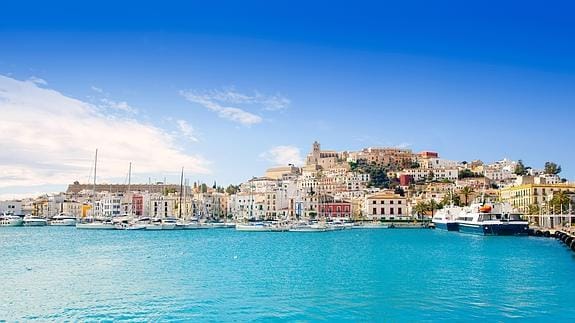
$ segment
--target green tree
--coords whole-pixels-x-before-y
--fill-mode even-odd
[[[459,179],[470,178],[482,177],[483,175],[472,172],[470,169],[464,169],[459,172],[458,177]]]
[[[370,176],[370,181],[367,185],[371,187],[381,188],[385,188],[389,187],[389,179],[387,175],[387,171],[386,168],[377,166],[376,165],[372,165],[368,168]]]
[[[433,171],[431,170],[430,170],[427,175],[426,180],[429,181],[433,181],[435,177],[435,175]]]
[[[560,214],[564,213],[569,210],[569,206],[571,202],[571,200],[569,196],[566,192],[562,191],[558,191],[560,192],[554,192],[551,201],[549,202],[550,210],[555,214]]]
[[[539,205],[535,204],[530,204],[528,208],[528,213],[531,215],[536,215],[540,213],[540,209]]]
[[[178,191],[174,188],[166,188],[163,190],[163,194],[167,196],[168,194],[172,194],[177,192]]]
[[[422,201],[417,203],[416,204],[413,208],[413,213],[419,217],[417,218],[421,218],[422,215],[426,213],[428,209],[428,204]]]
[[[462,189],[460,192],[464,197],[466,206],[469,205],[469,198],[474,192],[474,191],[471,187],[467,186],[463,188]]]
[[[394,191],[395,194],[399,194],[401,196],[405,196],[405,192],[400,186],[396,186],[396,187]]]
[[[358,163],[356,162],[351,161],[349,162],[350,170],[352,171],[356,171],[358,167]]]
[[[208,189],[207,185],[204,183],[202,183],[201,186],[201,192],[203,193],[207,193]]]
[[[239,186],[237,186],[230,184],[225,190],[226,193],[230,195],[236,194],[239,190]]]
[[[428,210],[431,211],[432,216],[434,215],[436,211],[443,208],[444,207],[433,199],[432,198],[428,204]]]
[[[522,160],[519,160],[514,170],[514,174],[516,175],[523,176],[527,174],[527,167],[524,165]]]
[[[460,196],[456,194],[445,194],[440,202],[441,205],[444,206],[451,205],[452,202],[454,206],[460,206],[461,204]]]
[[[562,172],[561,166],[553,162],[546,162],[544,166],[544,173],[550,175],[556,175]]]

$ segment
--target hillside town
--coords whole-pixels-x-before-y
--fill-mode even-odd
[[[427,151],[416,153],[409,149],[393,148],[366,148],[359,151],[343,151],[323,150],[319,142],[314,142],[303,166],[289,165],[267,169],[262,176],[254,177],[238,185],[230,185],[226,188],[197,182],[192,183],[170,184],[161,182],[146,184],[81,184],[77,182],[70,184],[65,192],[26,199],[0,201],[0,213],[29,214],[50,219],[59,214],[65,214],[79,219],[87,217],[117,217],[129,214],[133,216],[157,218],[171,217],[215,222],[228,221],[238,223],[263,220],[307,220],[326,219],[336,221],[375,221],[408,222],[429,220],[434,212],[448,205],[464,206],[479,198],[508,203],[518,212],[526,215],[536,225],[540,214],[574,214],[575,185],[560,177],[561,166],[548,161],[542,169],[527,167],[523,162],[505,159],[488,164],[479,160],[467,161],[444,160],[437,152]]]

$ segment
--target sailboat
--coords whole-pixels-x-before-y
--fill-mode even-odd
[[[132,164],[130,161],[129,165],[128,178],[128,188],[126,193],[126,197],[128,197],[129,201],[128,203],[127,212],[125,213],[114,221],[115,223],[116,229],[121,230],[142,230],[146,229],[146,225],[134,219],[134,215],[132,203],[131,178],[132,168]]]
[[[94,167],[93,191],[91,210],[92,214],[91,221],[87,222],[82,222],[76,223],[76,229],[85,229],[106,230],[112,230],[116,229],[115,224],[111,221],[96,221],[94,214],[95,212],[96,185],[97,165],[97,161],[98,151],[96,148]]]
[[[207,227],[203,225],[197,220],[192,221],[188,221],[188,212],[186,206],[186,214],[182,214],[182,210],[183,206],[187,204],[187,189],[188,185],[182,185],[184,184],[183,180],[184,176],[184,169],[182,168],[181,180],[180,191],[180,201],[179,214],[181,221],[178,225],[185,230],[190,230],[207,229]],[[182,200],[182,191],[183,193],[183,203]]]

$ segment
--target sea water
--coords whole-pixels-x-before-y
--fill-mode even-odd
[[[479,319],[493,321],[522,320],[569,321],[575,319],[575,254],[555,239],[528,237],[487,237],[440,231],[404,229],[357,230],[317,233],[239,232],[232,230],[160,231],[92,231],[61,227],[21,228],[0,228],[0,320],[15,321],[240,321],[469,321]]]

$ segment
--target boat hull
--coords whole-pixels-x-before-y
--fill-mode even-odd
[[[299,225],[301,226],[296,226],[289,229],[290,232],[303,232],[307,233],[318,232],[322,232],[331,231],[329,227],[325,226],[317,225]]]
[[[95,223],[77,223],[76,226],[77,229],[90,230],[115,230],[116,228],[117,227],[113,224]]]
[[[72,219],[66,219],[64,220],[54,220],[50,221],[49,225],[52,226],[75,226],[77,222],[76,220]]]
[[[271,231],[271,227],[262,225],[236,225],[235,229],[238,231],[255,232],[267,232]]]
[[[23,225],[23,220],[21,219],[11,219],[7,220],[3,219],[4,220],[0,220],[0,227],[18,227]]]
[[[209,228],[205,226],[197,223],[187,223],[189,224],[185,224],[183,227],[184,230],[195,230],[205,229]]]
[[[47,225],[47,221],[37,220],[32,221],[28,221],[24,220],[24,226],[33,227],[40,227],[45,226]]]
[[[433,222],[435,226],[436,229],[448,231],[459,231],[459,224],[456,222]]]
[[[472,234],[492,236],[524,236],[528,235],[529,228],[527,224],[475,224],[459,223],[459,232]]]
[[[146,225],[145,228],[147,230],[176,230],[176,224],[152,224],[150,225]]]

